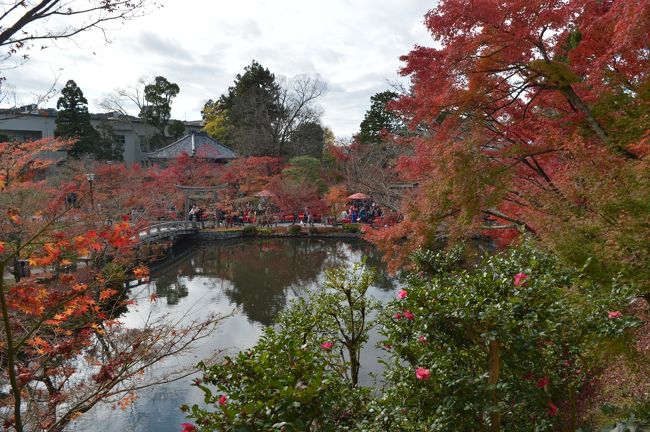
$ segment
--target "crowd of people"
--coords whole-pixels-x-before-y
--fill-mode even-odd
[[[383,212],[380,206],[378,206],[375,202],[365,201],[361,201],[357,202],[352,202],[349,206],[347,210],[343,210],[337,217],[337,222],[346,223],[363,223],[372,224],[383,217]]]
[[[192,205],[188,215],[190,221],[200,223],[203,228],[206,221],[212,222],[215,227],[229,227],[237,225],[252,224],[267,226],[276,225],[280,223],[287,223],[311,226],[318,222],[326,224],[359,223],[384,225],[383,220],[386,214],[376,202],[368,201],[353,201],[348,203],[348,207],[335,217],[325,217],[324,215],[316,214],[306,207],[302,210],[287,213],[283,213],[271,205],[256,204],[258,205],[247,204],[234,209],[217,206],[210,214],[197,205]]]

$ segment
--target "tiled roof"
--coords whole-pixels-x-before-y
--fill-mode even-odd
[[[183,137],[175,142],[155,151],[144,154],[150,159],[167,160],[174,159],[184,153],[190,156],[214,160],[230,160],[238,158],[233,150],[226,146],[220,143],[203,132],[194,132]]]

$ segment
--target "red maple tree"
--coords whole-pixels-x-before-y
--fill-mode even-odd
[[[116,217],[134,206],[147,206],[137,195],[146,196],[147,182],[138,169],[131,170],[121,167],[94,166],[97,175],[94,201],[90,202],[86,179],[77,175],[73,163],[69,175],[62,167],[59,174],[42,179],[34,170],[51,166],[57,161],[44,151],[66,147],[67,142],[46,140],[32,143],[0,143],[3,187],[0,196],[0,275],[12,266],[17,280],[15,284],[0,278],[0,355],[2,366],[0,373],[11,391],[1,402],[1,416],[5,428],[20,431],[36,430],[61,431],[75,418],[102,401],[124,404],[134,400],[138,389],[186,376],[190,370],[178,370],[153,379],[143,374],[146,368],[169,357],[181,354],[191,343],[208,335],[218,320],[216,316],[201,322],[178,323],[162,319],[153,319],[139,329],[122,327],[118,317],[132,301],[124,282],[147,279],[148,269],[134,265],[139,227],[127,218]],[[126,193],[125,188],[133,188],[135,183],[140,189],[135,193]],[[117,187],[118,179],[132,183]],[[75,193],[76,199],[70,200],[70,193]],[[28,263],[31,273],[24,271]]]
[[[403,57],[403,74],[411,79],[411,91],[392,105],[418,133],[406,140],[414,155],[402,157],[397,168],[403,179],[420,185],[404,202],[405,223],[371,235],[390,253],[395,243],[404,246],[396,255],[403,259],[407,251],[434,244],[436,239],[464,237],[490,231],[503,240],[518,230],[529,231],[567,258],[583,264],[590,255],[596,263],[620,269],[642,268],[648,261],[638,262],[638,251],[648,250],[638,239],[648,237],[647,174],[649,99],[648,29],[650,25],[650,1],[533,0],[495,1],[443,0],[425,16],[425,23],[435,42],[435,47],[417,47]]]

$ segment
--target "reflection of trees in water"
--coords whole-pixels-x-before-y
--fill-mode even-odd
[[[362,242],[346,242],[318,239],[283,239],[254,239],[221,243],[208,243],[193,247],[189,254],[180,252],[175,261],[173,255],[161,271],[154,272],[153,276],[156,281],[156,289],[158,297],[166,297],[168,304],[173,305],[188,294],[187,282],[198,276],[217,277],[232,283],[223,291],[230,301],[236,304],[250,320],[270,326],[279,312],[285,307],[288,293],[301,294],[304,288],[314,286],[324,269],[348,264],[351,258],[356,261],[367,255],[368,264],[380,268],[380,277],[376,284],[382,290],[393,289],[392,281],[386,277],[380,255],[372,246]]]
[[[396,288],[394,279],[389,277],[385,264],[383,261],[381,253],[373,246],[363,241],[357,241],[344,244],[349,245],[351,251],[355,254],[366,257],[366,264],[371,267],[377,269],[377,279],[373,285],[385,292],[393,290]]]
[[[296,294],[304,287],[314,284],[318,276],[323,270],[325,261],[330,251],[336,250],[336,244],[303,239],[262,239],[219,248],[220,258],[220,267],[217,275],[232,282],[232,287],[225,290],[225,293],[231,301],[240,306],[248,318],[266,325],[272,324],[276,316],[286,305],[289,290]]]

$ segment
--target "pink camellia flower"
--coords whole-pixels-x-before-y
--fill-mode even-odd
[[[329,350],[333,347],[333,343],[329,341],[327,341],[321,344],[321,348],[324,350]]]
[[[181,425],[183,428],[181,432],[195,432],[196,430],[196,426],[191,423],[182,423]]]
[[[431,373],[429,369],[418,367],[416,370],[416,378],[419,380],[425,380],[429,379]]]
[[[226,395],[221,395],[218,400],[219,405],[221,406],[225,406],[227,403],[227,399],[228,399]]]
[[[620,318],[622,315],[623,314],[619,311],[610,311],[608,314],[608,318],[611,319]]]
[[[401,313],[398,312],[394,314],[393,317],[393,318],[398,320],[402,318],[402,317]]]
[[[524,285],[526,281],[529,277],[527,274],[523,273],[519,273],[514,276],[514,286],[518,287]]]
[[[403,289],[398,292],[397,297],[400,299],[405,299],[408,295],[408,291],[404,289]]]
[[[411,321],[415,319],[415,315],[410,311],[409,310],[405,310],[403,313],[403,315],[406,319],[411,320]]]
[[[548,412],[549,416],[557,416],[558,408],[553,402],[549,400],[548,403],[549,407]]]
[[[540,378],[537,383],[537,387],[541,388],[545,388],[550,382],[550,379],[547,377],[549,376],[545,376],[541,378]]]
[[[429,343],[428,342],[426,336],[422,335],[421,334],[418,338],[418,342],[425,344]]]

